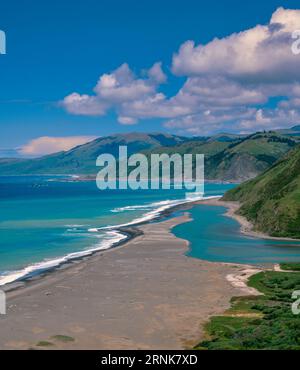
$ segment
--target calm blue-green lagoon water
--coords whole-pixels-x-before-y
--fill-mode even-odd
[[[226,208],[217,206],[196,205],[190,212],[193,221],[176,226],[173,230],[174,235],[190,241],[190,248],[187,255],[193,257],[211,261],[220,262],[259,264],[265,264],[282,262],[287,261],[300,261],[300,242],[294,241],[284,241],[258,238],[246,236],[240,233],[240,224],[235,220],[226,216]]]
[[[107,249],[125,237],[117,231],[117,226],[143,221],[151,220],[163,210],[184,200],[185,190],[141,190],[137,191],[123,190],[99,191],[94,181],[86,182],[67,181],[61,177],[29,176],[27,177],[0,177],[0,285],[22,277],[33,272],[55,266],[69,259],[88,254],[96,250]],[[240,234],[238,222],[223,216],[225,208],[202,205],[192,209],[193,222],[180,225],[173,230],[175,234],[190,241],[189,256],[215,261],[250,263],[264,263],[288,260],[300,260],[300,243],[276,242],[245,237]],[[228,184],[206,184],[205,196],[221,195],[233,186]]]

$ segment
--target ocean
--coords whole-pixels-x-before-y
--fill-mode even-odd
[[[96,186],[95,181],[71,181],[60,176],[33,176],[15,177],[0,177],[0,285],[8,283],[54,267],[69,260],[85,256],[99,250],[106,250],[127,237],[118,231],[118,227],[149,221],[154,222],[161,212],[174,205],[186,202],[184,190],[112,190],[100,191]],[[248,263],[276,262],[290,258],[300,260],[300,243],[293,243],[294,247],[288,247],[286,242],[281,243],[250,238],[240,235],[238,222],[223,216],[225,210],[221,207],[199,206],[192,209],[193,222],[181,225],[174,229],[175,234],[190,241],[191,248],[188,254],[193,257],[217,261]],[[221,195],[235,185],[229,184],[214,184],[210,183],[205,185],[205,197]]]

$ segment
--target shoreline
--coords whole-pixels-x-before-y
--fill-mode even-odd
[[[239,202],[229,201],[223,201],[221,196],[219,198],[204,200],[195,203],[200,205],[221,206],[227,209],[225,216],[229,217],[237,221],[240,225],[240,231],[243,235],[250,236],[255,238],[264,239],[283,241],[290,241],[299,242],[300,239],[296,239],[285,237],[274,237],[262,232],[254,230],[254,225],[243,216],[236,213],[236,211],[240,208],[241,204]]]
[[[8,315],[1,317],[0,348],[11,349],[39,348],[38,341],[48,341],[53,344],[53,348],[68,349],[180,349],[193,347],[204,335],[203,324],[213,315],[220,314],[230,306],[230,297],[238,295],[249,295],[249,291],[241,281],[247,272],[252,274],[262,270],[245,265],[209,262],[185,256],[189,242],[175,237],[170,230],[178,224],[191,221],[187,214],[162,221],[139,226],[141,233],[121,246],[109,249],[72,263],[40,278],[35,278],[25,284],[22,289],[13,290],[7,293],[8,305]],[[59,335],[74,337],[74,342],[66,343],[59,343],[52,338]]]
[[[97,176],[97,174],[63,174],[65,173],[57,174],[51,174],[43,173],[41,174],[23,174],[13,175],[15,174],[0,175],[0,179],[2,177],[49,177],[53,176],[56,177],[65,177],[67,181],[69,177],[70,179],[71,182],[82,181],[95,181]],[[211,179],[207,179],[206,178],[205,183],[216,184],[236,184],[241,183],[237,180],[231,180]]]
[[[13,281],[0,286],[0,289],[6,292],[14,291],[15,290],[24,288],[28,284],[33,281],[40,279],[42,279],[48,275],[69,267],[80,262],[93,257],[98,254],[101,254],[114,249],[120,248],[130,241],[144,233],[136,227],[122,227],[115,231],[125,236],[124,238],[118,241],[113,243],[110,248],[104,249],[99,249],[92,251],[87,250],[88,254],[85,254],[65,261],[51,267],[33,271]]]
[[[27,282],[33,279],[41,278],[61,268],[65,268],[74,263],[93,256],[98,253],[102,253],[112,249],[117,248],[122,246],[140,234],[142,232],[137,228],[150,223],[159,222],[170,217],[177,211],[182,211],[190,209],[198,201],[182,200],[179,203],[163,206],[153,210],[149,214],[154,213],[148,218],[144,215],[141,219],[133,220],[127,224],[104,227],[98,229],[101,230],[107,229],[121,236],[120,240],[112,241],[111,247],[100,249],[102,248],[88,249],[75,253],[74,258],[72,254],[68,255],[55,258],[48,261],[47,260],[31,265],[26,266],[24,269],[10,272],[6,275],[0,276],[0,280],[8,280],[4,284],[0,284],[0,288],[5,292],[23,287]],[[53,265],[51,263],[58,260],[58,262]],[[209,197],[213,199],[217,197]],[[45,266],[50,263],[50,266]],[[11,276],[12,281],[9,281]]]
[[[116,227],[108,227],[114,232],[124,237],[117,241],[113,242],[109,248],[105,249],[88,249],[77,256],[71,258],[61,262],[56,265],[39,269],[35,269],[12,281],[4,284],[0,286],[1,289],[6,292],[24,287],[29,281],[43,278],[47,275],[56,272],[57,270],[67,268],[73,264],[94,256],[95,255],[105,253],[113,249],[122,247],[141,234],[140,226],[151,224],[162,221],[169,218],[174,218],[173,213],[187,211],[197,205],[221,206],[227,209],[225,216],[229,217],[237,221],[240,225],[240,231],[243,235],[261,239],[265,239],[283,241],[293,241],[298,242],[300,239],[285,238],[279,237],[275,237],[259,232],[253,230],[254,225],[243,216],[236,214],[236,212],[240,206],[240,202],[226,201],[222,201],[222,196],[213,196],[202,200],[187,200],[177,204],[167,206],[168,208],[160,210],[158,209],[154,209],[152,218],[143,220],[134,220],[126,225],[116,225]],[[24,271],[20,271],[12,271],[11,275]],[[31,265],[23,269],[25,270],[29,267],[34,267],[35,265]],[[36,264],[36,265],[43,264],[43,262]],[[61,257],[62,261],[65,257]]]

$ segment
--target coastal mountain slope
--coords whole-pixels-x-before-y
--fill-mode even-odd
[[[33,159],[14,159],[0,158],[0,175],[21,175],[44,174],[95,174],[99,171],[95,164],[98,156],[103,153],[107,153],[118,156],[119,146],[126,145],[128,148],[128,155],[148,149],[153,149],[158,147],[175,145],[184,142],[188,138],[166,134],[160,134],[129,133],[127,134],[118,134],[105,137],[101,137],[93,141],[76,147],[68,151],[65,151]]]
[[[249,181],[226,193],[223,199],[227,201],[239,201],[242,205],[238,213],[244,216],[254,224],[256,230],[262,231],[272,236],[283,237],[300,238],[300,147],[299,145],[274,165],[268,170],[253,180]]]
[[[263,132],[243,137],[225,136],[223,135],[217,136],[213,141],[211,137],[204,141],[199,141],[187,142],[168,148],[163,147],[153,149],[147,154],[156,153],[205,154],[205,178],[211,180],[218,180],[236,182],[242,182],[255,177],[267,169],[290,150],[297,145],[296,139],[284,136],[275,132]]]
[[[297,145],[295,140],[284,136],[274,132],[270,132],[266,133],[256,133],[247,137],[232,143],[223,151],[208,158],[206,162],[207,178],[221,178],[224,180],[242,182],[255,177],[267,169],[296,145]]]
[[[281,134],[294,137],[299,137],[300,135],[300,125],[295,125],[297,126],[294,126],[289,129],[285,129],[277,130],[278,133]]]
[[[114,135],[99,138],[93,141],[66,151],[57,153],[34,159],[12,159],[0,158],[0,175],[21,175],[54,174],[73,175],[95,175],[98,171],[96,160],[99,155],[105,153],[113,154],[118,157],[119,145],[127,145],[129,154],[140,152],[144,153],[148,156],[155,153],[201,154],[205,154],[205,163],[206,179],[236,182],[240,182],[254,177],[268,168],[297,144],[297,139],[274,132],[267,132],[245,136],[222,134],[210,137],[196,137],[192,138],[158,133],[154,134],[135,133]]]

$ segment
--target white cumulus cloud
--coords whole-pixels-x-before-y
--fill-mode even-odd
[[[17,150],[19,153],[25,156],[40,156],[54,153],[62,151],[66,151],[76,146],[84,144],[93,140],[98,137],[92,136],[81,136],[59,137],[55,137],[43,136],[45,137],[40,137],[32,140]]]
[[[188,41],[184,43],[173,57],[173,63],[172,67],[175,74],[191,76],[201,76],[209,74],[228,76],[239,80],[252,82],[273,81],[278,82],[289,81],[293,81],[300,78],[299,58],[296,58],[291,49],[292,43],[292,32],[300,27],[300,10],[287,10],[279,7],[272,16],[268,25],[258,25],[254,28],[219,39],[217,38],[205,45],[197,45],[192,41]]]
[[[105,115],[110,108],[115,108],[119,116],[118,121],[123,124],[133,124],[137,122],[136,118],[128,116],[123,111],[123,104],[136,101],[142,99],[146,99],[156,93],[157,86],[166,81],[166,76],[162,70],[160,62],[156,63],[148,70],[146,78],[138,78],[135,75],[126,63],[125,63],[111,73],[101,75],[94,89],[94,95],[81,95],[75,92],[64,98],[61,104],[69,113],[81,115],[93,115],[100,116]]]
[[[295,30],[300,28],[300,10],[285,9],[280,7],[271,15],[269,23],[264,25],[257,25],[250,29],[221,38],[216,38],[206,44],[197,45],[191,40],[184,42],[173,56],[171,69],[174,74],[186,77],[182,86],[174,96],[168,96],[160,90],[160,85],[166,83],[167,79],[160,62],[156,63],[149,69],[143,72],[140,77],[136,76],[126,63],[110,73],[104,74],[100,77],[92,95],[73,93],[63,99],[62,104],[69,113],[85,115],[105,115],[110,110],[115,110],[120,124],[129,125],[135,124],[142,119],[158,118],[165,119],[165,127],[198,134],[208,133],[217,130],[249,131],[291,126],[300,123],[300,56],[293,54],[292,45],[294,41],[292,35]]]

